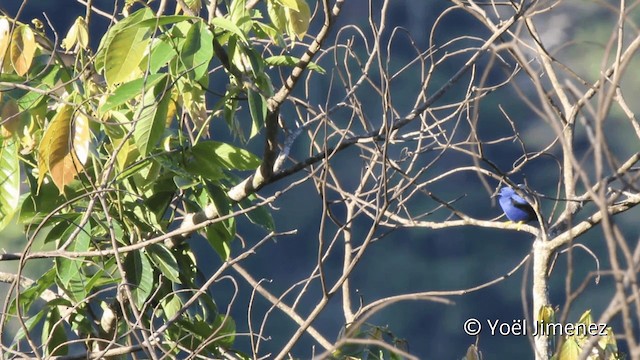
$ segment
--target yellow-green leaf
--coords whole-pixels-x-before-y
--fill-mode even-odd
[[[151,28],[135,23],[116,32],[106,47],[104,58],[104,69],[105,79],[110,86],[129,80],[132,74],[137,70],[141,60],[145,55],[145,51],[150,41]]]
[[[592,323],[593,321],[591,315],[591,310],[589,309],[583,313],[579,319],[578,323],[580,323],[588,325]]]
[[[297,11],[299,11],[299,7],[297,1],[295,0],[276,0],[277,2],[283,6],[291,9]]]
[[[285,15],[287,19],[288,24],[287,28],[290,36],[295,35],[298,39],[302,39],[306,33],[308,29],[311,15],[310,9],[308,5],[305,0],[296,0],[298,7],[298,11],[288,7],[285,8]]]
[[[86,49],[88,45],[88,32],[87,25],[83,17],[79,16],[74,23],[68,32],[66,37],[62,40],[62,47],[68,50],[72,50],[77,43],[81,48]]]
[[[16,73],[21,76],[27,73],[34,58],[36,47],[35,37],[33,32],[28,25],[22,25],[14,30],[10,47],[11,61]]]
[[[4,229],[12,218],[18,208],[20,192],[20,174],[18,154],[18,140],[11,138],[3,140],[0,149],[0,230]]]
[[[281,32],[285,32],[287,28],[287,20],[285,14],[284,7],[279,3],[274,0],[267,1],[267,9],[269,17],[276,28]]]
[[[10,40],[9,36],[10,36],[11,27],[10,23],[6,17],[0,17],[0,72],[5,72],[2,70],[7,70],[9,64],[8,57],[5,62],[6,55],[8,52]]]
[[[83,168],[82,164],[77,157],[73,147],[73,142],[74,138],[72,128],[72,118],[74,111],[73,106],[65,104],[60,107],[47,128],[42,139],[38,150],[39,158],[39,162],[38,167],[40,171],[39,178],[40,185],[46,172],[49,173],[54,183],[61,193],[64,191],[64,186],[70,183]]]
[[[9,137],[17,132],[20,121],[20,110],[16,100],[7,96],[4,100],[0,94],[0,123],[2,127],[1,131],[2,137]]]
[[[565,340],[562,346],[557,357],[557,360],[577,360],[579,356],[581,349],[579,345],[574,337],[570,337]]]

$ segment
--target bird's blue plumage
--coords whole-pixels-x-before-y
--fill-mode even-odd
[[[515,192],[511,187],[502,187],[499,193],[499,203],[507,218],[512,221],[517,222],[528,222],[537,218],[535,212],[529,203]]]

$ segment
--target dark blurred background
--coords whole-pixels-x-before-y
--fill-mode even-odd
[[[466,289],[500,277],[515,267],[530,250],[533,238],[527,233],[464,227],[439,231],[424,229],[399,229],[371,245],[352,277],[355,304],[360,298],[365,304],[382,297],[417,291]],[[521,288],[528,292],[529,283],[523,284],[525,270],[521,269],[512,276],[486,289],[450,298],[456,304],[451,306],[421,301],[396,303],[373,316],[368,323],[387,327],[399,338],[406,339],[409,351],[423,359],[461,359],[468,346],[477,340],[463,333],[462,325],[469,317],[510,322],[524,318]],[[286,193],[277,200],[272,211],[278,232],[298,229],[297,235],[279,238],[277,243],[269,242],[243,264],[250,273],[270,281],[262,283],[277,296],[293,284],[308,277],[316,264],[317,241],[322,203],[312,184],[308,182]],[[590,41],[588,45],[569,48],[558,54],[559,60],[569,62],[589,81],[598,79],[604,42],[615,23],[616,15],[581,1],[565,1],[548,18],[541,16],[541,35],[552,50],[574,40],[578,43]],[[542,150],[554,136],[552,130],[529,110],[508,86],[489,95],[480,105],[479,136],[484,140],[512,135],[512,129],[498,109],[499,104],[512,116],[528,151]],[[436,19],[449,2],[398,0],[389,5],[387,32],[397,26],[404,27],[422,51],[428,47],[428,36]],[[456,205],[474,217],[490,219],[502,214],[475,174],[468,172],[453,177],[429,189],[445,199],[463,198]],[[24,22],[46,15],[62,39],[77,16],[84,15],[85,9],[74,0],[30,0],[18,19]],[[478,345],[486,359],[533,358],[529,340],[524,336],[492,337],[485,331],[480,336]],[[559,177],[557,162],[549,156],[528,165],[511,179],[516,183],[525,181],[538,192],[554,196]],[[223,280],[211,289],[220,309],[225,309],[234,298],[231,310],[240,333],[248,332],[246,308],[252,289],[240,280],[239,292],[235,298],[232,283]],[[444,18],[434,35],[438,45],[462,34],[486,38],[486,28],[459,10]],[[604,276],[598,286],[591,282],[585,293],[574,305],[569,320],[575,322],[583,311],[591,308],[596,320],[610,297],[613,281]],[[271,313],[264,333],[271,337],[262,343],[261,353],[277,352],[298,327],[277,309]],[[623,118],[614,112],[606,133],[620,157],[637,150],[637,143]],[[340,298],[336,297],[313,325],[330,340],[336,339],[344,323]],[[399,110],[409,112],[420,85],[415,74],[405,73],[397,82],[392,94]],[[519,144],[502,144],[485,148],[488,157],[503,170],[509,170],[522,153]],[[359,161],[353,148],[335,159],[333,164],[344,183],[359,181]],[[349,23],[367,27],[367,4],[363,1],[346,1],[337,27]],[[555,305],[563,305],[567,260],[561,255],[556,265],[550,296]],[[219,257],[203,242],[192,238],[191,245],[198,248],[198,260],[206,272],[212,273],[220,263]],[[578,250],[574,257],[574,281],[579,284],[586,274],[596,270],[594,259]],[[391,64],[405,64],[416,55],[408,41],[393,41]],[[2,250],[21,251],[25,236],[17,227],[2,233]],[[637,209],[616,218],[628,237],[637,237]],[[244,219],[237,226],[245,241],[253,245],[265,233]],[[579,240],[598,254],[605,254],[602,234],[596,228]],[[445,83],[467,58],[462,56],[440,68],[433,83]],[[319,293],[317,282],[303,296],[298,309],[302,316],[309,314]],[[93,50],[109,22],[94,13],[91,30]],[[317,97],[309,99],[312,104],[325,104],[329,78],[316,75]],[[253,305],[252,322],[255,329],[271,305],[257,296]],[[341,272],[342,263],[338,252],[326,262],[327,277],[335,281]],[[312,356],[312,340],[306,336],[294,350],[295,355],[305,358]],[[18,0],[0,0],[0,7],[13,17],[22,2]],[[363,239],[370,223],[365,219],[359,219],[354,230],[354,239]],[[576,142],[578,155],[587,153],[589,144],[583,132],[578,130]],[[370,96],[371,104],[363,104],[373,119],[377,115],[380,98]],[[260,194],[269,195],[287,186],[289,178],[261,190]],[[308,145],[302,142],[295,145],[292,155],[301,160],[308,152]],[[95,0],[93,5],[108,12],[113,11],[113,0]],[[239,349],[249,351],[249,339],[239,335],[235,343]],[[471,163],[469,159],[453,156],[449,161],[462,165]],[[504,80],[504,72],[489,77],[489,84]],[[548,216],[553,205],[552,201],[543,201],[542,208]],[[15,271],[15,264],[0,263],[0,270]],[[249,143],[256,154],[261,154],[261,143]],[[299,291],[295,291],[284,300],[291,305]],[[608,259],[604,256],[599,258],[602,268],[608,268]],[[37,277],[39,270],[32,265],[29,276]],[[425,198],[424,210],[435,206]],[[637,81],[625,85],[634,90]],[[41,262],[42,273],[50,265]],[[330,71],[330,62],[320,63]],[[549,152],[559,157],[558,148]],[[343,209],[336,205],[335,211],[343,213]]]

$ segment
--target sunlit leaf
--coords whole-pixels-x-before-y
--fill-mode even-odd
[[[123,19],[111,27],[106,34],[101,40],[95,58],[95,67],[98,72],[102,72],[105,67],[105,63],[106,53],[108,48],[115,37],[128,28],[139,24],[145,20],[150,19],[154,17],[153,12],[147,8],[143,8]]]
[[[285,8],[285,15],[288,21],[288,31],[290,36],[295,35],[298,39],[302,39],[306,33],[308,29],[311,16],[310,8],[309,7],[305,0],[296,0],[298,7],[298,11],[294,10],[295,9],[289,7]]]
[[[79,160],[73,147],[73,143],[76,139],[72,127],[72,117],[74,110],[71,105],[64,104],[60,107],[47,128],[43,136],[38,150],[39,158],[38,158],[40,174],[39,183],[41,183],[47,171],[62,194],[65,185],[69,184],[83,168],[82,164]],[[88,137],[88,133],[81,129],[80,138]],[[80,144],[81,148],[85,145]]]
[[[281,32],[285,32],[287,28],[287,19],[285,13],[285,8],[279,3],[274,0],[268,0],[267,3],[267,9],[269,17],[276,28]]]
[[[105,45],[104,54],[104,73],[106,81],[111,86],[126,81],[137,69],[144,55],[150,40],[149,36],[151,32],[150,28],[139,23],[143,20],[152,17],[151,11],[141,13],[128,23],[128,26],[120,27],[115,29]]]
[[[20,173],[18,151],[18,141],[12,138],[2,140],[0,147],[0,231],[6,227],[13,217],[18,208],[20,193]]]
[[[89,153],[90,135],[91,135],[90,130],[89,121],[86,115],[85,115],[80,112],[76,112],[75,118],[73,122],[73,136],[72,145],[74,153],[77,158],[81,164],[85,164],[88,158]]]
[[[578,360],[581,349],[575,338],[572,336],[565,339],[565,340],[557,356],[557,360]]]
[[[73,49],[77,43],[80,48],[86,49],[88,45],[88,32],[87,25],[83,17],[79,16],[69,30],[66,36],[62,41],[62,48],[69,50],[73,50]]]
[[[9,54],[9,47],[10,41],[11,25],[7,18],[3,16],[0,16],[0,73],[2,73],[10,67],[9,57],[6,56]]]
[[[34,34],[30,27],[26,25],[20,25],[15,29],[12,37],[10,46],[11,62],[17,74],[21,76],[26,74],[31,66],[35,53],[36,47],[36,43]]]
[[[258,167],[260,163],[260,159],[255,155],[244,149],[233,146],[229,144],[215,141],[202,141],[193,147],[192,150],[193,155],[205,161],[212,161],[217,165],[225,169],[252,170]]]

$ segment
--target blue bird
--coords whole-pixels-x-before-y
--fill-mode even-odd
[[[527,223],[537,218],[534,210],[528,202],[520,196],[510,187],[503,187],[498,194],[499,198],[499,203],[506,217],[511,221],[521,223]]]

